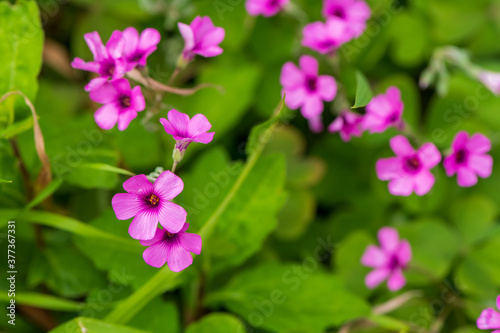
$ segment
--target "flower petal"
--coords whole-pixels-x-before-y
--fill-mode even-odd
[[[169,253],[169,246],[167,242],[163,241],[152,245],[146,249],[143,253],[143,257],[146,263],[151,266],[159,268],[163,266],[167,262]]]
[[[409,262],[411,261],[412,257],[412,252],[410,244],[407,240],[401,240],[397,251],[396,254],[398,258],[399,263],[404,267],[406,267]]]
[[[300,69],[292,62],[288,62],[283,65],[281,70],[280,79],[280,84],[284,87],[289,88],[293,88],[298,86],[302,86],[304,83],[304,76]]]
[[[118,95],[117,91],[116,90],[112,84],[108,83],[107,84],[107,79],[104,84],[102,84],[98,87],[90,91],[89,96],[92,101],[102,104],[107,104],[117,99]]]
[[[418,155],[424,167],[430,169],[436,166],[440,162],[442,158],[441,154],[437,148],[433,143],[424,143],[418,150]]]
[[[365,278],[365,283],[368,288],[372,289],[376,287],[385,280],[389,276],[390,272],[388,269],[383,268],[379,268],[370,272]]]
[[[224,39],[225,35],[225,31],[223,28],[219,27],[215,27],[206,34],[203,38],[200,44],[201,49],[202,48],[206,48],[220,44]]]
[[[131,121],[137,117],[137,112],[134,110],[128,110],[130,111],[122,112],[120,113],[118,119],[118,130],[123,131],[128,128],[129,125]]]
[[[397,135],[390,140],[390,146],[394,153],[398,156],[404,157],[407,156],[411,155],[416,152],[415,151],[409,141],[405,136],[401,135]]]
[[[460,131],[455,137],[451,145],[454,152],[455,152],[465,147],[467,143],[469,138],[469,134],[465,131]]]
[[[157,227],[158,221],[158,216],[154,212],[143,210],[137,214],[131,223],[128,230],[131,237],[135,239],[142,240],[148,240],[152,239],[155,235]]]
[[[106,45],[106,49],[109,55],[113,58],[117,58],[121,57],[124,49],[125,43],[124,39],[123,38],[123,34],[121,31],[115,30],[112,34]]]
[[[179,233],[178,235],[178,239],[181,246],[188,251],[194,253],[198,255],[201,253],[202,244],[202,240],[200,235],[191,233]]]
[[[165,235],[165,231],[162,229],[157,227],[153,238],[149,240],[140,240],[140,244],[144,246],[150,246],[158,242],[163,240],[163,238]]]
[[[137,30],[133,27],[129,27],[124,30],[122,34],[125,41],[124,48],[124,53],[128,56],[132,56],[136,51],[139,44],[139,35]]]
[[[72,61],[71,65],[73,68],[97,73],[98,72],[100,67],[99,63],[91,61],[92,62],[86,62],[82,59],[78,58],[76,58]]]
[[[399,235],[396,229],[395,229],[391,227],[382,227],[378,232],[377,236],[381,246],[385,253],[394,253],[398,247],[399,245]]]
[[[172,124],[166,119],[164,118],[160,118],[160,120],[159,120],[164,127],[164,128],[166,132],[167,133],[174,136],[177,136],[178,134],[176,130]]]
[[[316,77],[318,74],[318,63],[317,59],[311,56],[305,55],[299,59],[300,68],[305,75]]]
[[[83,36],[88,46],[94,57],[94,61],[99,61],[103,59],[105,51],[105,48],[98,32],[94,31],[95,32],[87,33]]]
[[[160,194],[162,200],[170,200],[176,197],[180,193],[182,192],[184,185],[182,180],[180,177],[168,170],[163,172],[162,172],[155,182],[153,186],[156,193]]]
[[[491,142],[489,138],[482,134],[478,133],[475,133],[469,140],[466,144],[466,146],[468,150],[477,154],[481,154],[489,152],[491,148]]]
[[[484,310],[483,310],[478,318],[476,322],[478,328],[481,329],[496,329],[500,328],[500,313],[499,313],[492,308],[488,308]]]
[[[135,111],[143,111],[145,108],[145,100],[141,90],[141,86],[137,86],[132,89],[130,98],[131,106]]]
[[[161,39],[161,36],[157,29],[150,28],[146,28],[148,29],[143,30],[140,36],[138,48],[145,51],[146,50],[150,48],[156,48],[156,47],[159,43]]]
[[[124,190],[130,193],[134,193],[139,195],[141,196],[145,196],[152,193],[153,191],[153,185],[144,174],[140,174],[132,177],[127,180],[123,183],[123,186]]]
[[[399,290],[404,287],[405,283],[406,285],[406,280],[400,268],[398,268],[393,271],[388,280],[388,289],[394,292]]]
[[[171,124],[176,130],[179,136],[187,137],[187,130],[189,122],[189,116],[174,109],[173,109],[168,112],[168,119]]]
[[[408,196],[412,194],[414,188],[414,184],[413,179],[407,176],[401,176],[403,177],[396,178],[390,181],[388,186],[389,190],[389,191],[392,195],[401,196]]]
[[[365,266],[371,267],[376,268],[374,267],[379,267],[385,264],[387,260],[387,257],[384,251],[378,247],[374,245],[369,245],[366,249],[361,259],[361,263]]]
[[[179,22],[178,25],[179,30],[183,38],[185,43],[184,50],[192,50],[194,47],[195,43],[193,31],[189,25],[182,23]]]
[[[419,174],[414,177],[414,189],[416,194],[420,196],[427,194],[432,188],[435,182],[435,178],[433,174],[427,170],[422,170]]]
[[[164,229],[171,233],[178,233],[183,227],[186,220],[187,213],[182,207],[176,204],[169,201],[164,201],[158,211],[159,219],[160,224],[162,225]]]
[[[137,215],[143,208],[142,201],[137,194],[129,193],[118,193],[113,196],[112,201],[112,206],[116,216],[120,220],[126,220],[132,217]]]
[[[299,86],[299,87],[291,89],[285,89],[285,104],[291,109],[296,109],[303,105],[307,97],[307,93],[303,87]]]
[[[476,174],[470,169],[466,167],[459,167],[457,174],[458,185],[462,187],[470,187],[476,185],[478,180]]]
[[[323,100],[328,102],[332,101],[335,97],[337,93],[337,85],[335,80],[333,77],[326,75],[321,75],[318,79],[318,92],[320,96]]]
[[[468,158],[468,164],[469,168],[477,173],[480,177],[485,178],[489,177],[492,173],[493,163],[493,158],[489,155],[479,155],[471,154]]]
[[[376,161],[376,169],[377,177],[381,180],[385,181],[400,177],[401,177],[401,173],[402,169],[401,159],[397,157],[393,157],[389,158],[382,158]]]
[[[319,96],[309,96],[305,101],[301,109],[301,113],[305,119],[314,118],[315,118],[323,112],[323,108],[324,106],[322,101]]]
[[[215,132],[208,132],[206,133],[202,133],[195,136],[192,139],[194,142],[206,144],[210,143],[213,139]]]
[[[195,53],[200,55],[204,57],[212,57],[217,56],[223,53],[223,49],[221,47],[217,46],[212,46],[199,50],[195,51]]]
[[[191,118],[188,123],[187,132],[189,136],[189,137],[193,137],[199,134],[201,134],[207,132],[212,126],[204,114],[197,114]]]
[[[108,130],[114,127],[118,120],[119,110],[115,104],[116,103],[110,103],[104,105],[97,110],[94,115],[95,120],[98,126],[103,129]]]
[[[183,270],[192,264],[193,260],[192,256],[189,251],[188,251],[181,246],[178,241],[173,241],[170,245],[167,256],[167,262],[169,269],[175,272],[179,272]]]

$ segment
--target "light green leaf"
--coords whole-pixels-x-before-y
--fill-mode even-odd
[[[358,71],[356,73],[357,86],[356,90],[355,105],[351,108],[360,108],[366,106],[371,100],[373,96],[369,83],[367,79],[362,72]]]
[[[88,168],[98,170],[115,173],[125,175],[134,176],[135,174],[127,170],[116,167],[103,163],[85,163],[80,166],[80,168]]]
[[[0,179],[0,183],[12,183],[12,181],[8,180],[6,180]]]
[[[18,90],[23,92],[30,100],[34,100],[38,89],[37,79],[42,63],[42,52],[44,36],[41,28],[40,19],[37,3],[34,1],[21,1],[12,6],[7,0],[0,2],[0,17],[2,17],[2,23],[0,26],[0,36],[4,36],[0,41],[0,75],[0,97],[8,92]],[[0,124],[4,124],[11,125],[14,119],[13,113],[15,101],[19,102],[18,106],[24,107],[23,101],[19,99],[9,99],[0,106]]]
[[[313,263],[320,264],[311,257],[312,261],[302,266],[273,263],[267,263],[244,271],[235,277],[221,290],[207,295],[206,301],[207,305],[217,307],[221,305],[240,315],[253,326],[271,331],[300,330],[305,330],[309,332],[323,332],[328,326],[338,326],[345,322],[369,314],[370,308],[364,300],[345,291],[343,284],[337,276],[321,273],[314,267]]]
[[[26,205],[25,210],[29,210],[36,206],[42,202],[56,191],[62,185],[63,181],[62,179],[55,179],[49,184],[30,202]]]
[[[5,139],[9,139],[19,134],[29,130],[33,127],[34,121],[33,117],[28,117],[20,121],[14,123],[2,130],[0,130],[0,137]]]
[[[82,317],[78,317],[71,320],[50,331],[49,333],[80,333],[84,332],[89,333],[147,333],[149,332],[119,325],[110,324],[96,319]]]
[[[76,312],[80,310],[84,307],[84,303],[57,297],[52,295],[30,292],[16,292],[15,299],[17,304],[26,305],[49,310],[61,311]],[[9,302],[10,298],[8,297],[7,293],[0,293],[0,302]]]
[[[226,313],[212,313],[208,315],[203,317],[199,321],[195,322],[188,326],[185,332],[188,333],[202,333],[221,332],[242,333],[246,332],[245,327],[239,319],[233,315]]]

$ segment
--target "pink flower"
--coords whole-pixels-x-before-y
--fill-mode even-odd
[[[478,318],[476,323],[478,328],[484,330],[494,329],[496,330],[490,333],[500,333],[500,313],[495,310],[496,309],[490,308],[486,308],[488,309],[483,310]],[[498,309],[500,310],[500,294],[496,300],[496,304]]]
[[[381,94],[374,97],[366,107],[366,113],[364,117],[362,125],[364,129],[368,130],[372,133],[380,133],[385,131],[388,127],[393,126],[401,127],[402,123],[402,116],[404,105],[401,99],[401,94],[399,89],[395,87],[389,87],[385,94]]]
[[[192,264],[193,260],[190,252],[194,253],[198,255],[201,253],[202,241],[201,237],[199,235],[185,232],[188,228],[189,224],[185,223],[180,231],[176,234],[170,233],[163,229],[157,228],[153,238],[149,240],[141,240],[140,243],[144,246],[149,246],[144,252],[143,257],[146,263],[154,267],[161,267],[167,262],[169,269],[175,272],[180,272]]]
[[[203,114],[197,114],[191,118],[186,114],[179,112],[173,108],[167,115],[168,120],[164,118],[160,118],[160,121],[164,127],[165,131],[172,136],[176,141],[176,148],[180,150],[181,152],[185,150],[191,142],[194,142],[207,144],[212,141],[215,133],[213,132],[206,132],[211,128],[211,124]]]
[[[348,30],[347,24],[344,21],[337,18],[327,18],[326,23],[320,22],[314,22],[306,25],[303,30],[303,34],[302,45],[323,54],[331,53],[337,49],[343,44],[350,40],[352,37]]]
[[[94,115],[95,120],[99,127],[107,130],[113,128],[118,121],[118,129],[121,131],[125,130],[133,119],[137,117],[137,113],[145,109],[145,101],[139,85],[132,89],[128,80],[123,78],[107,82],[90,91],[90,98],[94,101],[104,105],[97,110]]]
[[[370,18],[371,14],[370,8],[364,0],[324,0],[323,15],[326,17],[335,17],[347,22],[347,29],[350,35],[355,38],[363,34],[366,28],[366,21]]]
[[[477,77],[492,93],[496,95],[500,95],[500,73],[488,71],[483,70],[485,71],[480,71],[477,76]]]
[[[219,45],[223,40],[225,36],[225,32],[223,28],[219,27],[215,27],[209,16],[202,17],[198,16],[189,25],[182,23],[178,23],[179,30],[184,40],[185,44],[182,55],[185,61],[190,61],[194,58],[196,54],[206,57],[213,57],[221,54],[223,51]]]
[[[127,71],[132,70],[136,65],[144,66],[146,65],[147,57],[155,51],[159,42],[160,42],[161,36],[159,32],[152,28],[147,28],[139,35],[137,29],[130,27],[123,30],[123,36],[125,44],[123,51],[123,57],[127,63]]]
[[[468,132],[462,131],[457,134],[452,144],[452,153],[444,159],[444,167],[448,176],[452,176],[456,173],[458,176],[458,184],[462,187],[469,187],[474,185],[478,182],[477,175],[483,178],[489,177],[492,174],[493,160],[492,156],[485,154],[491,150],[491,141],[485,136],[481,134],[475,134],[469,138]]]
[[[183,182],[178,176],[169,171],[163,171],[152,185],[144,174],[134,176],[125,181],[123,186],[127,193],[116,193],[112,199],[112,205],[116,215],[119,220],[126,220],[135,216],[129,227],[129,233],[132,238],[142,240],[147,240],[152,239],[155,235],[158,222],[170,233],[177,233],[182,229],[186,220],[186,211],[180,206],[170,201],[178,195],[183,189]]]
[[[262,16],[268,17],[276,15],[283,7],[289,3],[289,0],[247,0],[245,5],[248,13],[253,16],[264,15]]]
[[[336,119],[332,122],[328,128],[329,132],[333,133],[335,132],[339,132],[342,139],[344,142],[350,141],[351,137],[355,136],[357,137],[361,136],[362,132],[361,124],[363,119],[363,117],[357,113],[346,110],[342,110]]]
[[[290,62],[285,63],[281,71],[280,82],[283,87],[283,91],[286,95],[285,102],[289,108],[294,109],[301,107],[301,112],[304,117],[309,120],[313,131],[322,130],[321,116],[324,106],[322,101],[331,101],[335,98],[337,91],[337,85],[335,80],[332,76],[324,75],[318,75],[318,62],[314,57],[308,56],[302,56],[299,61],[300,69],[294,63]]]
[[[72,63],[72,67],[83,70],[97,73],[101,76],[92,80],[85,88],[88,92],[89,91],[103,83],[109,78],[114,79],[122,77],[126,71],[126,63],[121,57],[125,45],[122,32],[118,31],[114,31],[106,45],[104,46],[98,33],[97,32],[93,32],[85,34],[84,37],[93,55],[94,59],[93,61],[86,62],[79,58],[75,58]]]
[[[400,240],[396,229],[389,227],[383,227],[378,232],[378,239],[380,243],[380,247],[373,245],[369,245],[366,249],[361,259],[361,263],[365,266],[375,269],[367,275],[365,279],[365,283],[371,290],[387,279],[387,285],[389,290],[394,291],[400,290],[406,284],[406,280],[403,275],[403,271],[411,260],[412,256],[411,246],[407,240]]]
[[[408,196],[413,192],[420,196],[428,193],[433,186],[435,179],[430,170],[441,161],[441,155],[433,143],[427,143],[420,147],[416,152],[406,137],[399,135],[394,137],[390,141],[390,145],[397,157],[379,159],[376,164],[376,171],[379,179],[385,181],[389,181],[389,192],[394,195]]]

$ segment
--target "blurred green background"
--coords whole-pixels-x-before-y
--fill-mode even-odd
[[[7,253],[7,220],[16,220],[16,326],[10,326],[5,315],[0,322],[1,331],[24,332],[89,332],[337,332],[348,320],[369,317],[371,325],[351,327],[347,332],[476,332],[475,321],[483,308],[492,307],[500,290],[500,230],[498,222],[500,199],[500,165],[495,164],[492,176],[472,188],[459,188],[454,178],[447,178],[441,165],[433,170],[437,183],[427,196],[402,198],[389,195],[386,183],[377,180],[374,164],[378,158],[391,156],[388,140],[397,133],[396,129],[343,143],[336,134],[310,134],[305,120],[295,112],[286,110],[286,124],[279,125],[255,165],[249,166],[245,147],[252,128],[268,119],[280,101],[279,73],[283,64],[310,53],[320,59],[322,73],[336,76],[354,105],[355,71],[362,71],[377,94],[392,85],[400,87],[405,105],[404,118],[421,137],[446,151],[457,131],[482,132],[493,140],[493,159],[499,159],[500,99],[492,94],[477,96],[481,84],[461,71],[449,68],[449,93],[439,98],[433,89],[419,90],[418,81],[435,49],[450,44],[470,51],[472,61],[491,70],[500,70],[500,0],[368,0],[373,14],[364,35],[339,49],[337,64],[300,46],[302,26],[321,18],[321,1],[291,0],[295,10],[269,18],[247,16],[243,0],[47,0],[34,2],[20,0],[13,8],[4,0],[0,6],[0,94],[19,89],[34,101],[54,181],[47,187],[53,197],[26,206],[42,188],[37,179],[41,166],[35,150],[31,114],[20,98],[10,98],[0,106],[0,179],[13,182],[0,184],[0,239],[3,253]],[[158,49],[148,60],[149,73],[156,81],[167,82],[183,46],[176,22],[190,23],[195,15],[207,15],[226,30],[222,56],[196,59],[173,83],[183,88],[207,81],[224,86],[224,93],[208,88],[186,97],[167,94],[161,112],[145,123],[143,111],[125,132],[99,130],[92,116],[96,108],[83,88],[89,79],[88,73],[72,70],[69,64],[75,56],[88,60],[91,56],[82,35],[97,30],[105,41],[114,29],[155,27],[163,37]],[[96,166],[108,165],[147,175],[158,166],[171,167],[172,139],[157,125],[171,107],[191,115],[205,113],[217,134],[210,145],[191,144],[178,170],[186,186],[176,202],[186,208],[191,232],[199,231],[231,193],[236,194],[218,217],[212,234],[204,240],[202,253],[182,275],[167,276],[160,290],[149,290],[152,299],[141,303],[143,288],[159,270],[144,264],[141,247],[128,237],[128,222],[117,220],[109,203],[128,177]],[[387,224],[396,228],[412,245],[414,258],[406,276],[409,284],[399,293],[391,293],[383,286],[371,291],[363,285],[367,270],[359,262],[366,245],[375,242],[376,231]],[[375,306],[404,293],[417,290],[418,295],[387,313],[377,313]],[[133,293],[138,295],[131,318],[108,315]],[[9,300],[7,279],[0,279],[0,302],[5,310]],[[336,101],[325,105],[324,120],[326,125],[334,119]],[[245,170],[249,172],[236,192],[234,185]],[[117,235],[118,239],[107,238],[98,232]]]

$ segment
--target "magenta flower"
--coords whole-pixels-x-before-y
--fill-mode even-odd
[[[348,30],[347,25],[344,21],[337,18],[327,18],[326,23],[320,22],[314,22],[306,25],[303,30],[303,34],[302,45],[323,54],[331,53],[337,49],[343,44],[350,40],[352,37]]]
[[[490,333],[500,333],[500,313],[495,310],[496,309],[490,308],[486,308],[488,309],[483,310],[480,315],[476,322],[479,329],[484,330],[494,329],[496,330]],[[496,300],[496,304],[498,309],[500,310],[500,294]]]
[[[180,206],[171,202],[183,189],[184,185],[180,177],[169,171],[163,171],[152,185],[144,174],[138,175],[130,178],[124,182],[123,187],[127,193],[116,193],[112,199],[112,205],[116,215],[119,220],[126,220],[135,216],[129,227],[129,233],[132,238],[142,240],[148,240],[154,238],[157,227],[159,221],[165,230],[171,233],[177,233],[182,229],[186,220],[186,211]]]
[[[383,227],[378,232],[378,239],[380,243],[380,247],[373,245],[369,245],[366,249],[361,259],[361,263],[365,266],[375,269],[367,275],[365,279],[365,283],[369,289],[373,289],[385,280],[387,280],[387,285],[389,290],[394,291],[400,290],[407,283],[402,271],[406,268],[412,257],[411,246],[407,240],[400,240],[396,229],[389,227]]]
[[[500,95],[500,73],[483,70],[483,71],[478,72],[477,77],[492,93],[496,95]]]
[[[194,253],[198,255],[201,253],[202,241],[201,237],[199,235],[185,232],[188,228],[189,224],[185,223],[180,231],[176,234],[170,233],[163,229],[157,228],[153,238],[149,240],[141,240],[140,243],[144,246],[149,246],[144,252],[143,257],[147,264],[154,267],[161,267],[167,262],[169,269],[175,272],[180,272],[192,264],[193,260],[192,256],[190,252]]]
[[[97,110],[94,115],[95,120],[99,127],[106,130],[113,128],[118,122],[118,129],[121,131],[125,130],[133,119],[137,117],[137,113],[145,109],[145,101],[139,85],[132,89],[128,80],[123,78],[107,82],[92,90],[89,95],[92,100],[104,105]]]
[[[283,91],[286,95],[285,102],[289,108],[294,109],[301,108],[301,112],[304,117],[309,120],[313,131],[318,131],[322,125],[320,118],[324,108],[323,101],[331,101],[335,98],[337,91],[337,85],[335,80],[332,76],[324,75],[318,75],[318,61],[313,57],[304,55],[299,59],[300,69],[294,63],[290,62],[285,63],[281,71],[280,82],[283,87]]]
[[[189,25],[182,23],[178,23],[179,30],[184,40],[185,44],[182,55],[184,60],[188,62],[194,58],[196,54],[206,57],[213,57],[221,54],[223,51],[219,45],[223,40],[225,36],[225,32],[223,28],[219,27],[215,27],[209,16],[202,17],[198,16]]]
[[[408,196],[413,192],[420,196],[428,193],[433,186],[435,179],[430,170],[441,161],[441,154],[432,142],[422,145],[416,152],[406,137],[399,135],[394,137],[390,141],[390,145],[397,157],[379,159],[376,164],[376,171],[379,179],[385,181],[389,181],[389,192],[394,195]]]
[[[324,0],[323,15],[326,17],[335,17],[344,21],[347,23],[347,29],[350,35],[355,38],[363,34],[366,28],[366,21],[370,18],[371,14],[370,8],[364,0]]]
[[[469,138],[468,132],[462,131],[457,134],[453,141],[451,154],[445,158],[443,163],[447,174],[450,177],[457,173],[458,183],[460,187],[469,187],[475,185],[478,181],[477,176],[484,178],[488,177],[492,174],[493,158],[487,154],[491,148],[491,141],[485,136],[481,134],[475,134]]]
[[[336,119],[329,125],[328,129],[330,133],[339,132],[342,140],[346,142],[350,140],[353,136],[357,137],[361,136],[362,132],[361,124],[363,119],[363,117],[357,113],[346,110],[342,110]]]
[[[211,128],[211,124],[203,114],[197,114],[190,119],[188,115],[180,112],[172,108],[167,115],[168,120],[164,118],[160,118],[160,121],[164,127],[165,131],[172,136],[176,141],[176,149],[178,149],[182,152],[188,147],[191,142],[194,142],[207,144],[212,141],[215,133],[213,132],[206,132]]]
[[[118,31],[114,31],[111,36],[106,45],[104,46],[98,33],[97,32],[93,32],[85,34],[84,37],[95,60],[87,62],[79,58],[75,58],[71,64],[73,68],[97,73],[101,76],[92,80],[84,89],[88,91],[105,82],[109,78],[114,79],[122,77],[126,71],[126,63],[122,58],[122,54],[125,44],[122,32]]]
[[[385,94],[381,94],[374,97],[366,107],[366,113],[364,117],[362,125],[364,129],[368,130],[372,133],[380,133],[385,131],[390,126],[402,127],[402,116],[404,105],[401,99],[401,94],[399,89],[395,87],[389,87]]]
[[[139,35],[138,31],[132,27],[128,27],[123,32],[123,36],[125,44],[123,51],[123,57],[126,62],[126,71],[132,70],[136,65],[144,66],[146,65],[147,57],[155,51],[159,42],[160,42],[161,36],[159,32],[152,28],[147,28]]]
[[[289,3],[289,0],[247,0],[245,4],[247,12],[253,16],[263,15],[262,16],[268,17],[276,15],[283,7]]]

